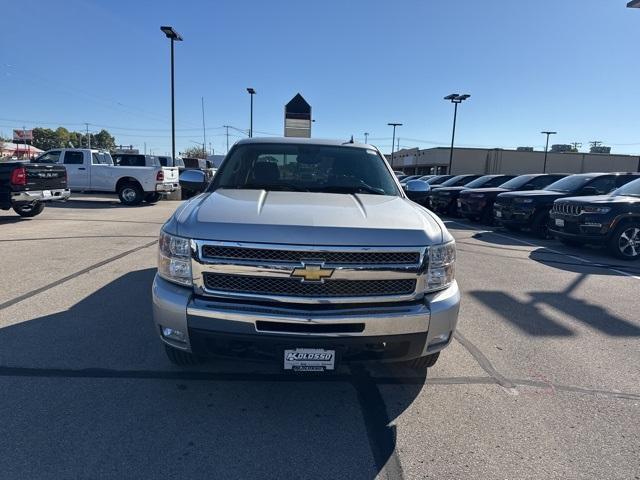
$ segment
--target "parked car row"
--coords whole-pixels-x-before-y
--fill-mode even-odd
[[[640,172],[618,173],[553,174],[503,175],[479,175],[471,174],[452,177],[437,186],[427,183],[438,176],[410,179],[401,185],[413,200],[441,214],[452,216],[461,216],[471,220],[501,226],[511,231],[527,230],[542,238],[554,237],[569,245],[596,244],[606,245],[613,255],[623,259],[635,260],[640,258]]]

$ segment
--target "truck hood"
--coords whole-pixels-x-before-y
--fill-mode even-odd
[[[511,191],[508,189],[497,187],[492,187],[490,188],[483,188],[471,189],[467,189],[460,193],[460,196],[467,196],[471,194],[477,193],[492,194],[496,195],[502,193]]]
[[[426,209],[402,197],[362,194],[333,194],[329,193],[218,189],[214,192],[201,194],[182,205],[163,228],[168,233],[194,239],[223,241],[312,245],[413,246],[421,246],[448,241],[452,238],[440,220]]]

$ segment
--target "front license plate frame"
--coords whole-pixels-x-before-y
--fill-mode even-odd
[[[558,227],[562,227],[562,229],[565,225],[565,221],[564,219],[556,218],[555,221],[555,225]]]
[[[332,349],[314,348],[293,348],[284,350],[283,359],[283,364],[284,370],[289,370],[299,372],[318,372],[331,371],[335,370],[336,351]]]

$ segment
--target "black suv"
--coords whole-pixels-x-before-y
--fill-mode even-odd
[[[568,197],[595,195],[604,195],[640,177],[638,173],[587,173],[568,176],[551,184],[544,189],[524,192],[508,192],[499,194],[494,204],[494,220],[509,230],[518,230],[522,228],[529,228],[536,235],[543,238],[548,237],[549,212],[555,200]]]
[[[552,235],[558,238],[564,243],[572,245],[587,243],[594,244],[605,244],[613,255],[628,260],[640,260],[640,178],[619,188],[608,195],[585,197],[571,197],[555,201],[550,213],[551,223],[549,228]]]
[[[446,181],[441,188],[434,189],[431,199],[431,204],[434,211],[452,216],[456,216],[458,212],[458,198],[462,191],[469,189],[487,188],[496,187],[506,182],[514,177],[514,175],[506,175],[501,174],[497,175],[485,175],[475,179],[461,186],[446,186]]]
[[[435,192],[442,188],[453,187],[458,187],[463,186],[467,184],[476,179],[481,177],[481,175],[473,174],[466,174],[454,176],[432,188],[426,200],[425,206],[432,209],[432,199]]]
[[[486,224],[493,224],[493,207],[496,197],[501,193],[512,191],[518,191],[539,190],[566,176],[566,174],[526,174],[518,176],[495,188],[481,188],[470,190],[464,190],[460,193],[458,201],[458,210],[461,215],[473,221],[481,221]]]

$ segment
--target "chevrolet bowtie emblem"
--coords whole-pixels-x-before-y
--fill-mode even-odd
[[[312,265],[303,264],[303,267],[295,268],[291,274],[291,277],[301,278],[302,282],[322,282],[325,278],[329,278],[333,273],[334,269],[324,269],[321,264],[310,264]]]

